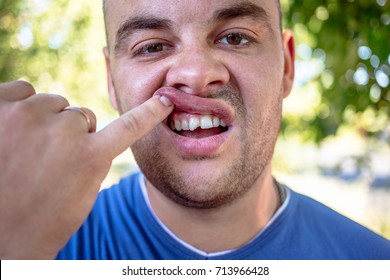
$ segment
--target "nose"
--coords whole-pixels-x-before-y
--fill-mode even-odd
[[[204,96],[213,88],[226,84],[230,80],[230,75],[228,70],[219,58],[215,50],[214,50],[209,46],[193,46],[189,48],[184,48],[175,56],[172,64],[167,73],[166,79],[169,86],[175,87],[189,94]]]

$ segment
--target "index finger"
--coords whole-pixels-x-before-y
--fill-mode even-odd
[[[35,90],[31,84],[27,82],[20,80],[16,81],[14,81],[0,84],[0,99],[2,99],[8,101],[16,101],[25,99],[35,94]]]
[[[168,98],[164,96],[154,96],[139,106],[125,113],[102,130],[94,134],[98,143],[99,148],[107,151],[112,159],[122,153],[134,143],[149,132],[166,118],[172,111],[174,106]]]

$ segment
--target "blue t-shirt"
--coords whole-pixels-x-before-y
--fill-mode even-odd
[[[74,235],[58,255],[56,259],[158,259],[185,260],[196,259],[200,260],[209,259],[267,259],[271,260],[285,259],[390,259],[390,241],[370,231],[364,227],[341,215],[313,199],[297,193],[287,188],[287,197],[283,204],[265,228],[253,239],[241,248],[235,250],[217,253],[206,253],[195,248],[177,238],[156,216],[150,206],[145,189],[144,177],[142,173],[135,173],[121,180],[119,184],[105,190],[101,191],[92,211],[82,226]]]

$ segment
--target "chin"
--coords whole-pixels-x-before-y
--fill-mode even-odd
[[[150,184],[171,200],[183,206],[192,208],[203,209],[217,208],[230,203],[247,192],[254,183],[258,177],[257,173],[247,168],[245,160],[238,160],[227,162],[220,161],[215,159],[184,160],[179,163],[173,163],[156,153],[152,156],[144,157],[137,161],[141,169]],[[140,156],[138,153],[135,159]]]

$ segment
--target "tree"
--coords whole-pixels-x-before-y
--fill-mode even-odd
[[[338,128],[343,125],[353,125],[362,132],[369,136],[377,136],[387,128],[389,129],[390,109],[390,87],[389,83],[390,67],[390,1],[384,0],[285,0],[283,4],[286,25],[294,30],[298,45],[298,59],[302,62],[315,60],[317,64],[308,64],[304,66],[318,65],[309,70],[320,94],[320,101],[313,107],[311,115],[298,119],[288,115],[284,121],[284,129],[293,123],[296,128],[288,128],[296,132],[308,131],[307,137],[318,142],[328,136],[336,133]],[[390,141],[388,132],[386,141]]]
[[[104,64],[102,49],[105,44],[105,39],[102,15],[102,3],[94,1],[36,0],[32,1],[18,0],[0,0],[0,82],[4,82],[17,79],[23,79],[32,83],[38,92],[47,92],[60,94],[66,97],[73,103],[91,108],[98,114],[109,119],[114,114],[107,100]]]

